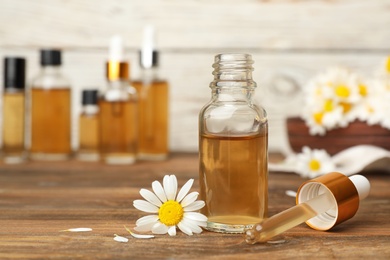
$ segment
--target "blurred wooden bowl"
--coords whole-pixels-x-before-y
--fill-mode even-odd
[[[355,121],[349,124],[347,127],[343,128],[334,129],[326,132],[324,136],[317,135],[313,136],[309,134],[309,129],[306,124],[300,117],[287,118],[287,132],[290,146],[294,152],[302,152],[302,147],[307,146],[313,149],[325,149],[328,153],[332,155],[352,146],[364,144],[374,145],[385,149],[390,150],[390,130],[384,128],[379,125],[369,125],[360,121]]]

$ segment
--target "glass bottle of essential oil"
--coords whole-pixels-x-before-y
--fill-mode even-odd
[[[132,84],[136,89],[138,94],[139,109],[138,116],[138,131],[139,135],[138,152],[138,158],[145,160],[163,160],[167,158],[169,152],[168,145],[168,83],[159,77],[158,72],[158,52],[155,48],[154,41],[154,28],[149,26],[145,28],[143,45],[140,54],[141,78],[132,82]]]
[[[137,130],[137,99],[136,90],[129,83],[129,63],[124,60],[124,51],[122,39],[118,36],[114,36],[111,41],[109,60],[106,65],[108,85],[106,89],[99,98],[99,124],[100,146],[100,154],[104,162],[110,164],[131,164],[136,161],[137,151],[137,141],[138,137]]]
[[[214,71],[214,80],[210,85],[212,92],[211,101],[202,108],[199,118],[200,188],[200,195],[206,204],[202,211],[208,218],[207,229],[218,232],[231,233],[240,233],[267,217],[268,201],[268,172],[267,168],[268,154],[268,125],[265,110],[253,103],[252,97],[256,84],[252,79],[253,63],[251,55],[245,54],[220,54],[215,56]]]
[[[19,163],[24,161],[26,156],[25,149],[25,73],[26,63],[24,58],[14,57],[6,57],[4,60],[4,81],[3,104],[3,136],[2,156],[5,163]]]
[[[63,75],[61,71],[61,51],[56,49],[45,49],[41,51],[41,72],[32,82],[30,97],[31,99],[31,138],[30,157],[34,160],[64,160],[69,158],[71,154],[71,91],[69,82]]]
[[[82,111],[79,118],[79,149],[77,159],[85,161],[97,161],[99,158],[99,136],[98,113],[99,109],[97,104],[98,98],[98,90],[82,90]]]

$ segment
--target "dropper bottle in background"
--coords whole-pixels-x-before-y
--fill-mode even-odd
[[[82,91],[82,109],[81,113],[79,117],[79,148],[77,156],[78,159],[84,161],[97,161],[99,158],[99,133],[98,114],[99,110],[97,102],[98,102],[98,90],[94,89],[87,89]]]
[[[138,125],[139,129],[139,143],[138,158],[145,160],[163,160],[167,158],[169,152],[168,141],[168,126],[169,122],[168,109],[168,83],[159,77],[158,70],[159,54],[155,47],[155,34],[153,26],[147,26],[144,30],[144,35],[142,48],[139,53],[141,72],[140,78],[131,83],[136,89],[138,94],[139,102]]]
[[[137,125],[137,99],[136,90],[129,83],[129,63],[125,60],[123,39],[119,36],[115,36],[111,38],[109,53],[109,59],[106,65],[107,88],[100,96],[98,101],[99,107],[99,120],[100,152],[101,158],[105,163],[112,164],[131,164],[136,161],[138,132]]]
[[[69,82],[62,73],[61,68],[61,51],[57,49],[45,49],[40,51],[40,55],[41,70],[38,76],[32,82],[30,97],[31,113],[31,138],[30,157],[34,160],[67,160],[71,155],[71,90]]]
[[[24,161],[26,156],[25,151],[25,82],[26,62],[24,58],[16,57],[6,57],[4,60],[4,81],[3,104],[3,109],[2,134],[3,140],[2,153],[2,157],[5,163],[19,163]]]

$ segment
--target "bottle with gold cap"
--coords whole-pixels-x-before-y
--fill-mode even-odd
[[[109,53],[109,59],[106,65],[106,75],[108,84],[106,90],[100,95],[98,103],[99,107],[99,124],[100,146],[100,154],[103,161],[109,164],[131,164],[135,162],[137,153],[137,98],[136,91],[129,83],[129,64],[124,58],[124,47],[122,38],[119,36],[115,36],[111,39]]]
[[[139,136],[139,143],[138,158],[146,160],[163,160],[167,158],[169,152],[168,141],[168,93],[169,89],[167,81],[159,77],[158,72],[158,52],[155,47],[154,38],[154,29],[151,25],[144,28],[144,36],[142,48],[139,54],[141,70],[140,78],[131,83],[137,90],[139,102],[139,114],[138,118]]]

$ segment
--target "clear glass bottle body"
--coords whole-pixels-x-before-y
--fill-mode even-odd
[[[83,106],[82,111],[79,118],[79,148],[77,156],[78,159],[84,161],[99,161],[99,120],[98,113],[99,109],[97,105],[89,104]]]
[[[138,103],[139,107],[138,118],[138,132],[139,136],[138,151],[138,158],[145,160],[163,160],[167,158],[169,152],[168,143],[168,95],[169,87],[167,81],[159,79],[157,75],[157,68],[153,67],[152,68],[144,69],[143,68],[141,78],[132,82],[138,94]]]
[[[112,164],[131,164],[136,161],[138,132],[137,125],[137,99],[136,90],[131,86],[129,84],[127,80],[116,80],[108,81],[109,86],[99,99],[99,119],[100,151],[101,158],[105,163]]]
[[[69,158],[72,152],[71,145],[71,92],[70,85],[67,79],[63,76],[59,65],[51,66],[43,66],[40,74],[33,80],[30,92],[31,128],[31,138],[30,157],[34,160],[64,160]]]
[[[7,163],[18,163],[24,161],[26,156],[25,151],[25,93],[24,89],[16,88],[5,88],[3,95],[3,137],[2,156],[4,161]]]
[[[201,210],[208,218],[207,229],[218,232],[233,233],[242,233],[247,228],[267,217],[268,201],[268,173],[267,168],[268,156],[268,126],[265,110],[253,103],[252,96],[256,84],[252,79],[252,60],[250,55],[244,54],[220,54],[215,57],[214,70],[214,80],[210,85],[212,92],[211,101],[202,108],[199,118],[199,143],[200,163],[199,167],[200,189],[200,195],[207,205]]]

